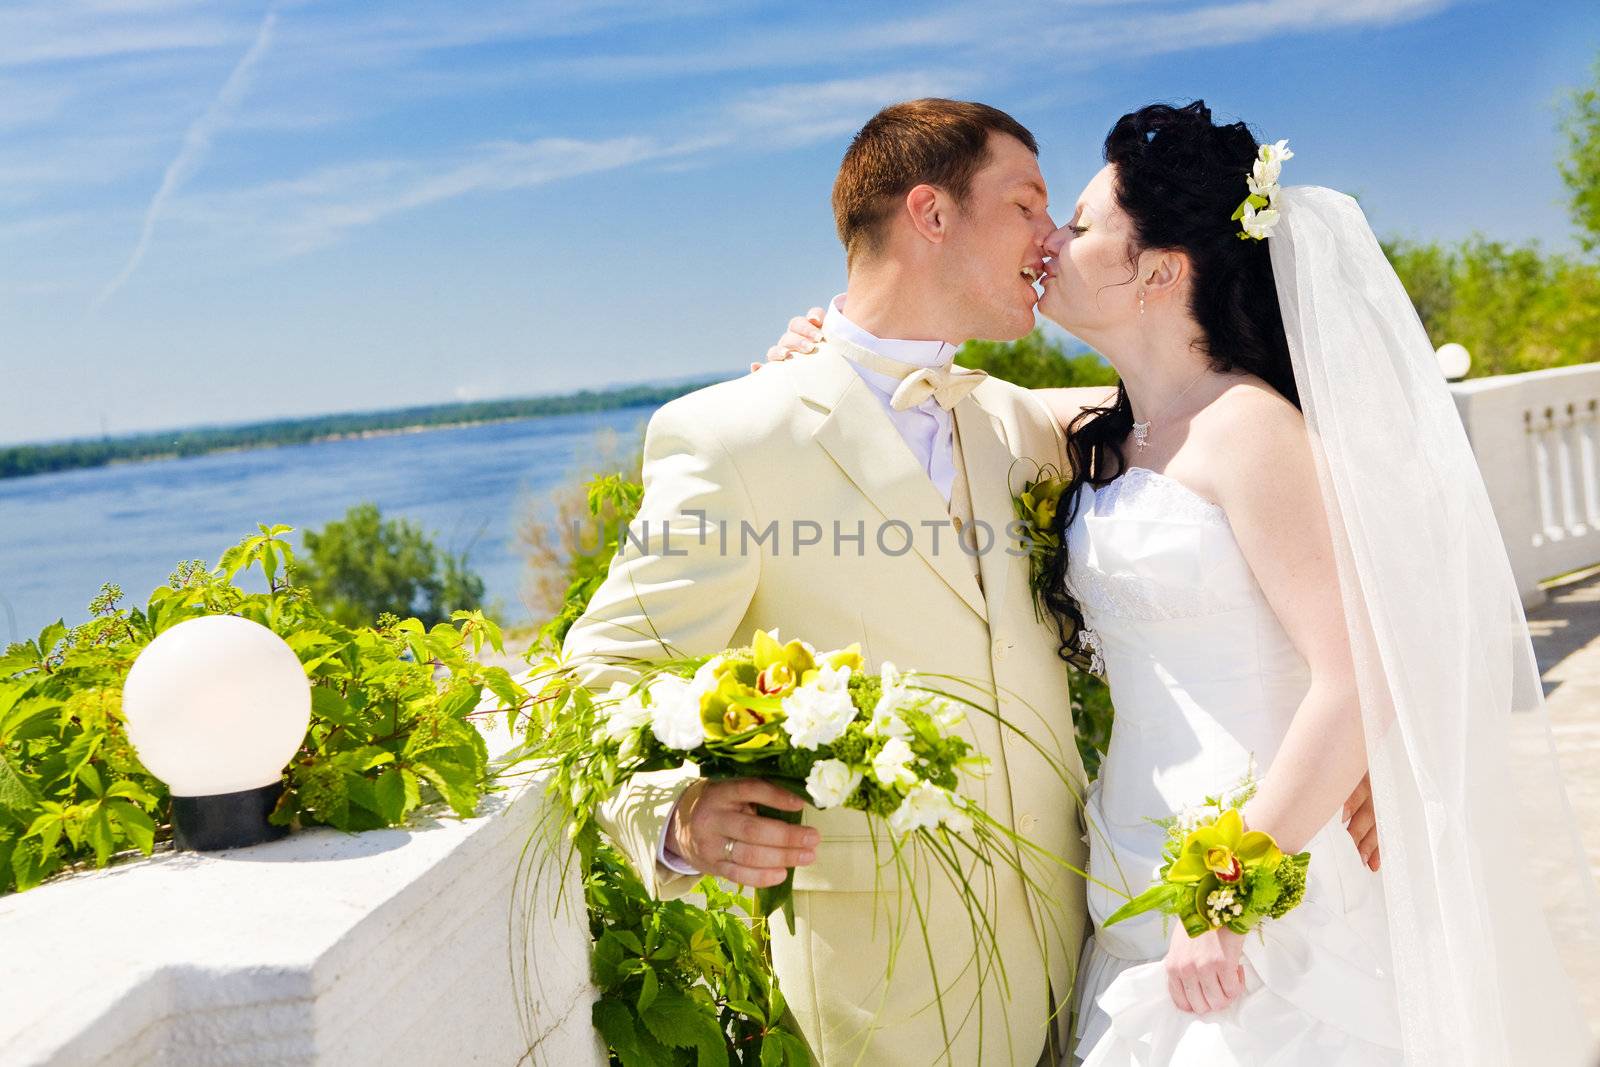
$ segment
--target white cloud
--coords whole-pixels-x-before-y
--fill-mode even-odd
[[[121,272],[107,284],[92,304],[97,309],[124,284],[140,264],[153,238],[155,226],[166,203],[200,166],[218,129],[248,89],[251,75],[257,65],[270,47],[277,20],[276,10],[269,9],[263,17],[251,46],[235,66],[224,85],[205,112],[187,130],[177,156],[168,165],[161,184],[146,210],[139,240]]]

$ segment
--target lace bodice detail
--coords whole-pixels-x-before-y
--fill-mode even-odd
[[[1103,488],[1081,487],[1078,513],[1068,535],[1068,589],[1081,605],[1092,628],[1094,615],[1150,621],[1192,618],[1240,607],[1251,600],[1256,587],[1233,542],[1232,531],[1224,511],[1175,480],[1145,468],[1133,467]]]

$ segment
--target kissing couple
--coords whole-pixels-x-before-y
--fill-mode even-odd
[[[986,947],[980,949],[953,887],[930,875],[919,888],[928,936],[897,954],[891,902],[926,871],[882,867],[861,811],[815,808],[764,780],[710,781],[679,770],[641,776],[607,806],[606,828],[659,898],[688,893],[703,874],[764,888],[794,872],[793,931],[772,925],[772,958],[792,1016],[816,1063],[1090,1065],[1575,1064],[1588,1061],[1590,1036],[1543,915],[1543,890],[1518,876],[1531,807],[1563,819],[1555,765],[1513,758],[1517,731],[1547,728],[1525,619],[1483,482],[1421,323],[1354,199],[1325,188],[1280,185],[1287,142],[1261,143],[1244,123],[1217,124],[1204,104],[1148,106],[1119,118],[1104,142],[1105,165],[1054,222],[1034,136],[1010,115],[978,103],[925,98],[885,108],[854,136],[831,197],[848,269],[847,292],[792,324],[757,372],[678,398],[655,413],[645,435],[642,506],[607,577],[566,639],[566,656],[598,665],[594,685],[670,646],[705,655],[779,623],[830,647],[858,643],[865,657],[991,682],[995,711],[1019,731],[973,715],[963,729],[993,770],[971,788],[987,810],[1062,864],[986,871]],[[1228,883],[1253,834],[1310,857],[1301,905],[1242,934],[1220,922],[1194,929],[1153,911],[1107,926],[1114,912],[1160,877],[1170,822],[1248,780],[1235,835],[1194,860]],[[1121,379],[1115,387],[1028,390],[951,362],[964,341],[1022,339],[1040,312],[1101,353]],[[1057,471],[1065,483],[1043,564],[974,533],[1009,529],[1020,470]],[[1098,778],[1087,782],[1075,747],[1067,660],[1105,676],[1116,713]],[[834,536],[785,544],[783,531],[809,524]],[[1216,880],[1203,908],[1239,907]],[[1570,883],[1590,888],[1582,853],[1572,853]],[[727,536],[778,526],[775,542]],[[762,811],[802,812],[796,825]]]

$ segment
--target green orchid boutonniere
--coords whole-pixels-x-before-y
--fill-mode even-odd
[[[1048,579],[1047,569],[1049,555],[1060,548],[1060,538],[1055,530],[1056,518],[1070,479],[1051,464],[1038,466],[1036,477],[1023,483],[1021,490],[1012,496],[1014,513],[1020,525],[1019,542],[1029,557],[1030,573],[1030,589],[1033,594],[1037,618],[1043,618],[1043,592]]]

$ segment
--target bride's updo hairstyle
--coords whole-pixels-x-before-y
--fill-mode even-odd
[[[1181,250],[1189,261],[1189,308],[1200,332],[1196,342],[1217,372],[1245,371],[1254,374],[1299,406],[1266,240],[1241,239],[1241,224],[1230,217],[1248,193],[1246,178],[1257,156],[1258,140],[1243,122],[1215,126],[1203,100],[1179,107],[1155,103],[1120,118],[1106,138],[1103,158],[1115,168],[1114,190],[1117,204],[1131,221],[1128,284],[1137,284],[1137,256],[1144,250]],[[1067,448],[1073,470],[1054,523],[1061,547],[1050,555],[1043,599],[1058,621],[1063,659],[1082,663],[1084,654],[1072,643],[1083,622],[1082,611],[1066,590],[1067,554],[1065,533],[1077,514],[1077,492],[1084,482],[1101,487],[1124,473],[1127,463],[1121,446],[1133,429],[1133,413],[1125,388],[1120,384],[1109,406],[1084,410],[1067,429]]]

